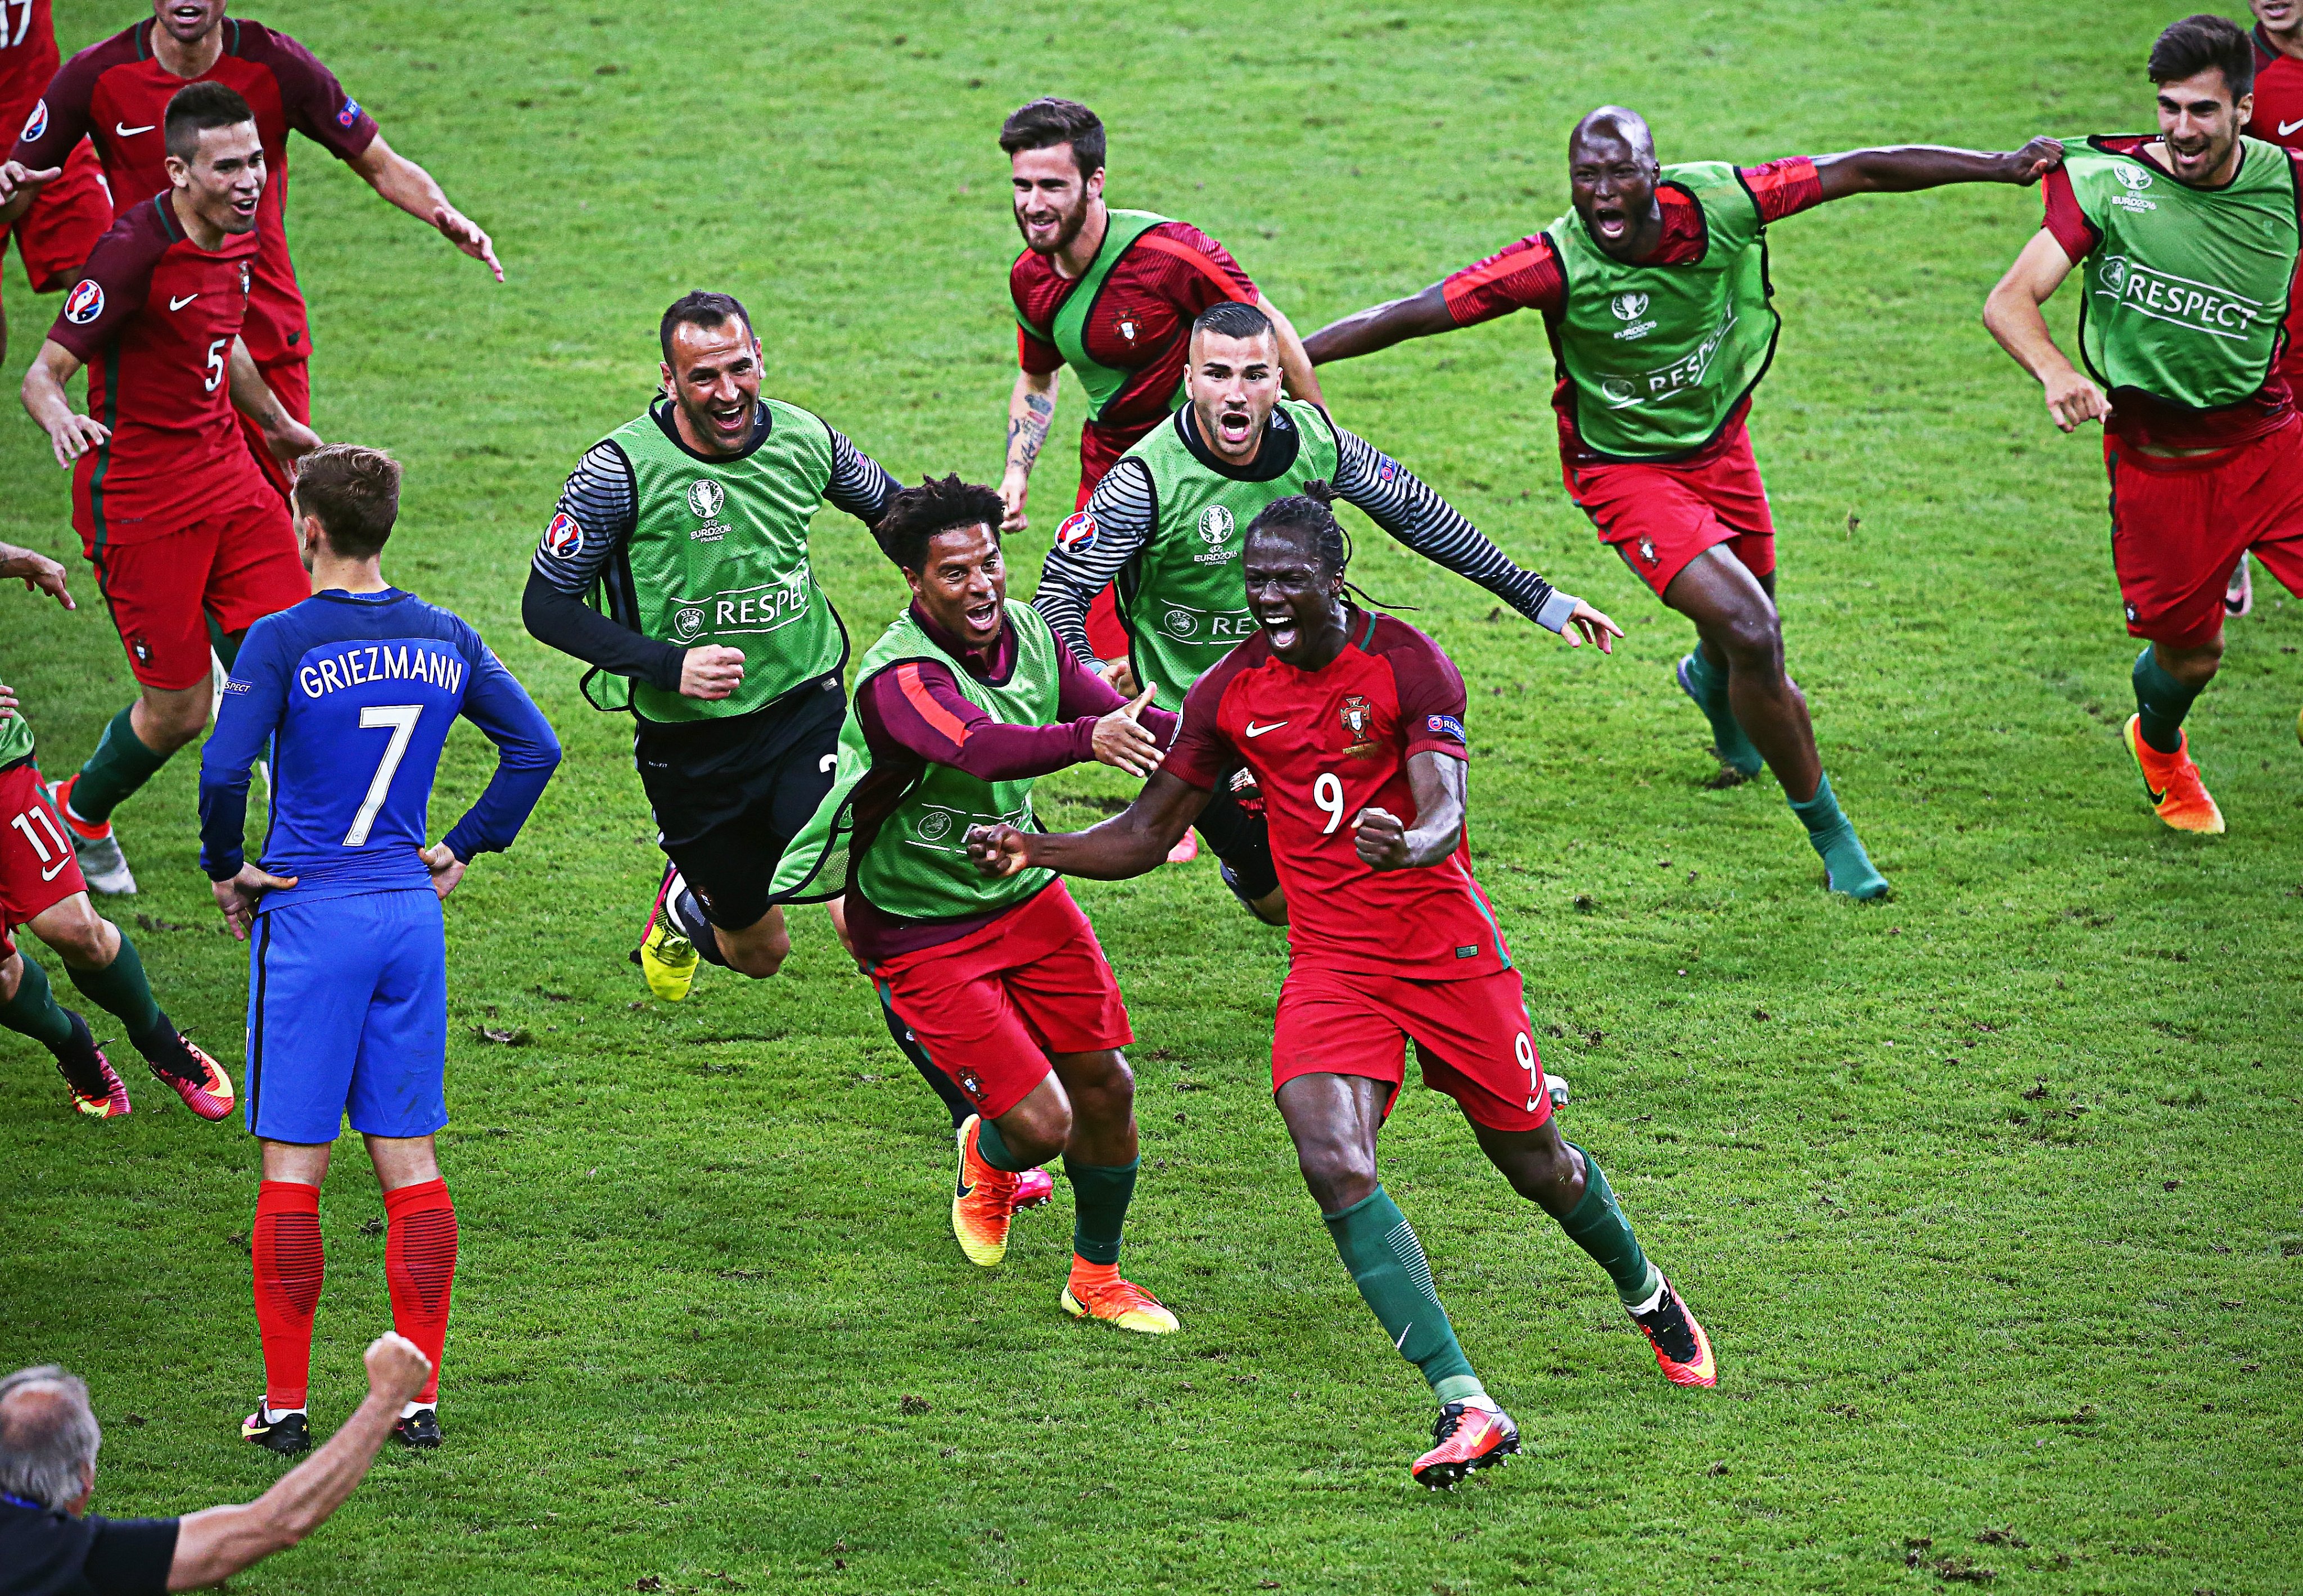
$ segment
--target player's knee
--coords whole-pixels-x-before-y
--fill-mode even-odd
[[[1134,1111],[1135,1081],[1132,1069],[1118,1049],[1104,1053],[1092,1056],[1096,1061],[1092,1071],[1084,1077],[1076,1068],[1072,1071],[1068,1091],[1074,1112],[1084,1122],[1099,1125],[1123,1120]]]
[[[0,962],[0,1004],[13,1002],[20,988],[24,970],[24,960],[20,953],[11,952],[4,962]]]
[[[52,908],[35,919],[32,929],[69,967],[84,971],[102,968],[110,964],[119,950],[113,926],[98,914],[83,893]]]
[[[1336,1214],[1362,1201],[1373,1193],[1379,1181],[1371,1149],[1347,1143],[1324,1140],[1298,1146],[1299,1166],[1308,1191],[1324,1213]]]
[[[1773,676],[1782,674],[1782,642],[1779,619],[1771,605],[1755,605],[1737,612],[1717,634],[1717,641],[1728,656],[1731,671]]]
[[[763,979],[776,975],[790,953],[792,944],[788,933],[780,922],[771,923],[766,918],[740,933],[717,932],[717,940],[721,952],[730,967],[751,978]]]
[[[197,692],[156,694],[143,700],[142,724],[136,728],[139,737],[158,750],[172,753],[195,739],[206,730],[209,720],[208,694]]]

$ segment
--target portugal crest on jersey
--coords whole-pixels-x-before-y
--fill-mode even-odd
[[[1365,694],[1349,694],[1345,697],[1338,712],[1338,718],[1347,736],[1348,743],[1345,752],[1354,756],[1364,756],[1374,749],[1373,731],[1375,717],[1372,706]]]

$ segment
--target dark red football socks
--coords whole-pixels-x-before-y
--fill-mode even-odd
[[[384,1193],[389,1228],[386,1247],[386,1273],[396,1331],[416,1344],[433,1363],[432,1374],[414,1402],[427,1406],[435,1402],[448,1321],[458,1243],[457,1220],[444,1179],[436,1179]]]
[[[314,1320],[324,1279],[324,1249],[318,1218],[319,1187],[298,1183],[266,1180],[261,1183],[250,1240],[255,1299],[266,1370],[266,1407],[273,1413],[306,1406]]]

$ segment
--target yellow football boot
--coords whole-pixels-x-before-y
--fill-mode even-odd
[[[1119,1276],[1116,1264],[1093,1264],[1075,1255],[1068,1280],[1059,1300],[1064,1310],[1076,1318],[1100,1320],[1125,1330],[1151,1334],[1176,1333],[1180,1327],[1176,1316],[1150,1292]]]

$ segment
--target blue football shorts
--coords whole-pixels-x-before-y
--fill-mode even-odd
[[[291,891],[269,898],[252,931],[244,1092],[248,1128],[262,1138],[300,1144],[333,1143],[347,1117],[355,1132],[399,1139],[432,1135],[445,1126],[446,978],[443,918],[436,893],[428,889],[388,891],[295,903]]]

